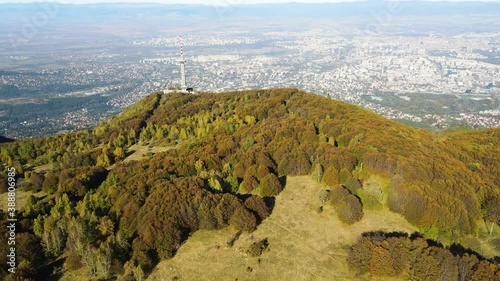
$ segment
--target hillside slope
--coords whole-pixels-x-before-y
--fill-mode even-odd
[[[169,280],[176,276],[181,280],[351,280],[361,280],[347,268],[346,260],[349,248],[364,232],[382,230],[413,232],[417,230],[400,216],[386,210],[368,211],[360,222],[353,225],[345,225],[335,217],[335,211],[333,207],[320,201],[318,194],[325,188],[308,176],[289,177],[286,187],[276,198],[276,204],[270,217],[260,224],[254,232],[241,234],[231,247],[228,243],[238,231],[229,228],[219,231],[209,231],[201,230],[188,239],[173,259],[161,262],[149,277],[150,280]],[[251,244],[262,239],[267,239],[270,245],[260,257],[253,257],[246,252]],[[323,205],[323,211],[319,214],[318,209]]]
[[[369,219],[374,212],[398,213],[425,236],[447,246],[459,243],[492,258],[500,254],[498,226],[500,215],[500,129],[433,134],[393,122],[359,107],[292,89],[274,89],[215,94],[203,93],[199,95],[155,93],[92,131],[83,131],[42,139],[2,144],[1,160],[16,169],[26,191],[43,190],[44,197],[29,196],[19,216],[25,238],[19,247],[38,244],[41,253],[19,257],[26,260],[23,276],[28,279],[46,272],[85,274],[83,278],[120,276],[121,280],[139,279],[146,275],[162,260],[169,259],[182,252],[183,243],[199,231],[233,228],[247,233],[265,228],[280,205],[279,197],[291,176],[309,176],[323,186],[319,202],[333,208],[325,207],[323,217],[331,217],[331,223],[340,222],[347,228],[377,221]],[[398,233],[397,242],[412,248],[410,252],[423,260],[443,251],[412,236],[410,241]],[[377,267],[369,272],[374,276],[421,275],[418,262],[395,271]],[[472,263],[470,276],[493,276],[498,273],[498,267],[479,258]],[[394,255],[393,251],[375,235],[370,249],[381,255]],[[449,270],[458,276],[458,264]],[[462,255],[471,251],[455,251],[452,255]],[[431,263],[447,261],[433,257]],[[436,269],[436,277],[446,274]],[[62,261],[63,267],[58,267],[56,260]],[[389,232],[401,229],[393,229],[382,229]]]

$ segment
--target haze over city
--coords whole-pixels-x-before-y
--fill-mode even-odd
[[[500,1],[400,1],[166,0],[101,0],[55,1],[0,1],[0,167],[0,280],[123,281],[193,280],[252,281],[338,280],[353,281],[384,280],[452,280],[469,281],[500,280]]]
[[[295,87],[363,106],[387,117],[415,125],[439,130],[458,125],[478,128],[499,126],[499,23],[500,5],[495,3],[423,2],[389,2],[377,1],[346,3],[239,5],[256,3],[260,1],[213,1],[214,5],[192,5],[140,4],[136,1],[129,4],[101,4],[77,6],[53,3],[19,4],[5,4],[0,14],[3,20],[0,37],[0,71],[0,82],[7,99],[0,105],[0,128],[6,136],[21,138],[90,127],[133,104],[153,91],[161,91],[180,86],[179,57],[179,34],[183,35],[187,85],[198,91],[220,92],[230,90],[281,87]],[[34,106],[41,112],[34,115],[26,108]],[[73,3],[88,3],[97,1],[66,1]],[[62,108],[51,104],[61,103],[68,105]]]

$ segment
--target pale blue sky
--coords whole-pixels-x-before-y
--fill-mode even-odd
[[[319,0],[300,0],[296,1],[288,0],[146,0],[142,1],[138,0],[58,0],[54,1],[46,0],[0,0],[0,3],[19,3],[42,2],[50,2],[69,3],[73,4],[92,3],[114,3],[118,2],[147,3],[153,3],[176,4],[187,4],[226,5],[250,4],[259,3],[287,3],[291,2],[310,3],[344,2],[355,1],[357,0],[327,0],[323,1]]]
[[[106,3],[127,2],[142,3],[146,2],[151,3],[178,4],[195,4],[218,5],[222,6],[225,5],[251,4],[260,3],[288,3],[292,2],[309,3],[325,3],[346,2],[359,1],[357,0],[143,0],[145,1],[138,0],[57,0],[53,1],[49,0],[0,0],[0,3],[19,3],[42,2],[50,2],[69,3],[73,4],[96,3]],[[472,0],[447,0],[450,2],[461,2],[470,1]],[[481,2],[500,2],[500,0],[481,0]]]
[[[327,0],[323,1],[319,0],[300,0],[296,1],[290,0],[141,0],[76,0],[57,0],[53,1],[47,0],[0,0],[0,3],[19,3],[42,2],[49,2],[70,3],[74,4],[89,3],[109,3],[122,2],[145,3],[154,3],[177,4],[186,4],[190,3],[201,4],[214,5],[212,4],[225,5],[252,4],[255,3],[287,3],[291,2],[310,3],[316,3],[339,2],[347,2],[349,1],[337,0]]]

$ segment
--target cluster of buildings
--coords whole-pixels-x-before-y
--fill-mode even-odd
[[[107,104],[110,108],[126,108],[154,91],[186,90],[191,87],[199,91],[221,92],[231,90],[284,87],[294,87],[363,106],[389,118],[429,123],[443,129],[450,120],[464,123],[472,127],[499,127],[500,69],[500,33],[474,33],[448,34],[432,32],[414,35],[403,35],[385,34],[355,36],[347,31],[317,29],[308,31],[256,32],[235,31],[221,32],[216,35],[192,34],[186,39],[185,53],[179,60],[179,39],[175,36],[131,40],[129,49],[120,54],[106,49],[98,52],[75,55],[55,54],[52,59],[63,67],[33,69],[0,76],[0,84],[14,85],[21,89],[45,89],[50,97],[95,94],[109,97]],[[439,112],[421,114],[405,112],[397,107],[389,107],[383,103],[383,93],[400,93],[401,102],[411,102],[410,98],[404,99],[404,93],[451,94],[465,100],[488,100],[490,105],[482,107],[476,112],[456,112],[446,116]],[[68,113],[61,122],[77,128],[89,124],[82,114]],[[58,91],[61,87],[69,91]]]
[[[470,33],[455,35],[437,34],[431,33],[419,36],[393,36],[359,37],[355,38],[337,33],[329,34],[316,30],[305,32],[280,32],[264,33],[259,39],[251,35],[249,39],[240,41],[246,46],[236,49],[228,49],[227,53],[207,54],[193,47],[201,42],[194,43],[188,59],[188,80],[200,90],[219,92],[230,90],[281,87],[296,87],[321,94],[327,94],[337,99],[361,105],[391,119],[403,119],[415,122],[426,121],[437,128],[445,128],[450,121],[474,127],[500,127],[500,120],[494,108],[487,108],[477,112],[465,114],[456,111],[456,114],[430,118],[424,114],[416,115],[382,105],[374,98],[371,102],[360,97],[368,95],[376,96],[382,93],[397,93],[450,94],[465,99],[491,100],[491,104],[497,104],[496,99],[500,98],[500,60],[495,61],[499,53],[497,43],[500,38],[500,34],[478,34]],[[247,42],[257,42],[261,48],[248,49]],[[179,74],[174,70],[172,74],[174,81]],[[210,44],[225,45],[224,40]],[[404,101],[411,102],[408,98]]]

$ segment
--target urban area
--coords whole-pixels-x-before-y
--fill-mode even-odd
[[[0,71],[0,92],[5,92],[7,97],[0,101],[0,134],[16,139],[91,127],[130,106],[152,92],[181,89],[180,49],[182,44],[187,86],[198,92],[218,92],[262,88],[293,87],[362,106],[387,117],[420,127],[439,130],[458,125],[476,128],[500,127],[500,33],[451,32],[399,32],[368,34],[359,29],[343,29],[332,27],[325,27],[310,30],[273,32],[235,30],[211,34],[197,33],[183,34],[182,43],[178,34],[168,34],[164,36],[133,38],[109,48],[93,49],[78,53],[61,53],[37,55],[12,54],[8,56],[0,56],[0,63],[23,66]],[[70,98],[78,99],[74,106],[58,108],[51,114],[31,115],[20,112],[29,104],[47,104]],[[33,61],[38,62],[37,67],[28,67]]]

